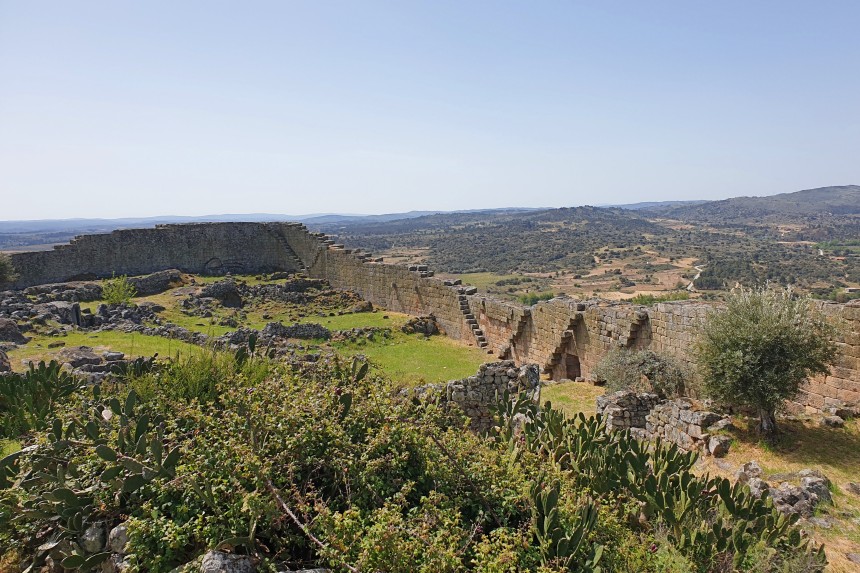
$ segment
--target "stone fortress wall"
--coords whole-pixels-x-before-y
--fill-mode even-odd
[[[267,270],[298,270],[300,263],[276,233],[266,232],[265,227],[242,223],[220,223],[193,225],[160,225],[154,228],[119,230],[111,233],[79,236],[66,245],[59,245],[49,251],[15,253],[11,256],[19,278],[13,286],[20,287],[59,282],[80,278],[101,278],[113,275],[138,275],[174,268],[187,272],[257,272]]]
[[[603,355],[614,347],[649,348],[688,360],[698,321],[706,315],[710,305],[691,301],[661,303],[651,308],[622,302],[582,301],[559,297],[530,307],[477,294],[476,289],[437,278],[424,267],[387,264],[369,254],[344,248],[325,235],[310,232],[304,225],[296,223],[203,223],[117,231],[109,234],[83,236],[52,251],[13,254],[12,261],[20,275],[16,287],[64,281],[82,276],[103,277],[118,274],[142,274],[175,267],[187,272],[233,272],[302,271],[315,278],[327,279],[335,288],[350,289],[380,307],[417,316],[433,314],[449,336],[485,347],[499,358],[514,360],[516,364],[536,363],[553,379],[588,377]],[[797,405],[815,413],[843,402],[860,402],[860,301],[846,304],[820,303],[825,313],[838,319],[841,329],[837,342],[840,352],[830,375],[810,380]]]

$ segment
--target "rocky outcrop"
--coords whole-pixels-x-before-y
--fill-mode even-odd
[[[206,298],[212,298],[217,300],[224,306],[230,308],[239,308],[243,306],[243,302],[241,293],[237,284],[233,279],[225,279],[227,280],[218,281],[204,287],[201,291],[200,296]]]
[[[811,518],[814,514],[816,507],[822,504],[832,504],[831,481],[821,471],[810,469],[805,469],[798,472],[785,474],[773,474],[764,479],[762,469],[754,460],[741,467],[736,474],[736,478],[740,483],[748,485],[752,494],[757,497],[768,495],[773,501],[774,507],[784,514],[795,514],[805,518]]]
[[[25,344],[28,340],[20,331],[19,327],[15,321],[7,318],[0,318],[0,342],[7,342],[15,344]]]

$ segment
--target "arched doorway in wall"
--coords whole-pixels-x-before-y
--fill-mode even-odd
[[[584,353],[588,347],[589,337],[587,329],[582,321],[572,321],[568,329],[564,331],[561,343],[554,354],[551,375],[554,380],[568,379],[573,380],[584,378],[583,360],[587,358]]]

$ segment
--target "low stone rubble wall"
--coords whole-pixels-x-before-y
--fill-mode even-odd
[[[438,399],[441,403],[458,406],[470,419],[471,428],[478,432],[488,430],[493,424],[492,408],[496,406],[507,390],[512,398],[525,391],[534,401],[539,401],[540,393],[540,379],[538,365],[532,364],[516,367],[514,361],[501,361],[482,365],[476,375],[460,380],[453,380],[446,383],[428,385],[417,388],[415,392],[417,396]]]
[[[623,430],[637,428],[645,428],[648,415],[660,400],[656,394],[644,393],[637,394],[630,391],[621,391],[614,393],[597,397],[597,413],[603,415],[606,419],[607,428],[614,430]]]
[[[655,394],[643,393],[637,394],[631,391],[622,391],[597,397],[597,412],[605,417],[608,430],[630,430],[635,437],[646,440],[659,439],[673,443],[685,451],[700,450],[704,453],[719,456],[727,454],[730,439],[714,433],[730,426],[731,422],[727,417],[711,412],[694,409],[693,403],[689,399],[662,400]]]

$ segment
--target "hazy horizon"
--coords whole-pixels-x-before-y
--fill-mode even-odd
[[[855,31],[860,5],[849,1],[692,4],[688,2],[591,4],[484,2],[252,2],[154,1],[141,4],[0,1],[0,220],[185,216],[218,213],[267,213],[300,216],[317,213],[371,214],[519,207],[558,207],[761,196],[860,182],[860,118],[854,96],[860,87],[860,39]]]

